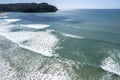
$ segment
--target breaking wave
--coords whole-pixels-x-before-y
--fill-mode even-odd
[[[0,35],[4,36],[8,39],[18,44],[19,46],[30,50],[45,56],[49,56],[49,57],[53,56],[54,51],[54,47],[55,48],[58,41],[59,41],[57,37],[50,32],[53,32],[49,30],[37,32],[30,31],[30,32],[21,31],[17,32],[10,32],[9,30],[14,27],[14,28],[17,27],[18,27],[18,26],[11,24],[4,24],[6,25],[2,25],[0,26],[5,26],[7,27],[2,27],[4,28],[0,29]],[[44,28],[49,27],[49,25],[31,24],[33,25],[27,24],[29,25],[22,25],[22,24],[19,26],[25,27],[23,26],[27,27],[39,29],[43,29]],[[19,19],[5,19],[6,21],[6,23],[15,22],[21,20]]]
[[[38,29],[42,29],[50,27],[50,25],[38,24],[31,24],[25,25],[21,24],[20,26],[32,28]]]
[[[119,60],[120,58],[119,54],[120,52],[117,50],[115,50],[111,51],[111,49],[108,53],[110,54],[110,56],[104,59],[102,62],[101,68],[104,70],[112,73],[120,76],[120,64]]]
[[[70,34],[64,33],[62,33],[63,36],[72,38],[76,38],[81,39],[85,37],[82,37]]]
[[[9,23],[14,22],[20,21],[22,19],[3,19]]]
[[[77,78],[79,77],[74,70],[73,67],[74,65],[77,68],[79,68],[78,64],[80,63],[75,63],[74,61],[65,59],[57,58],[49,58],[39,55],[39,56],[32,53],[35,53],[28,50],[26,50],[18,46],[9,47],[9,49],[4,48],[4,46],[11,46],[16,44],[12,42],[3,37],[0,37],[0,42],[3,42],[1,43],[0,44],[1,45],[0,48],[1,53],[0,55],[0,73],[0,78],[4,80],[4,79],[11,80],[15,79],[16,80],[23,79],[28,80],[32,79],[33,80],[51,80],[81,80]],[[3,56],[4,54],[4,58],[1,58],[2,55]]]

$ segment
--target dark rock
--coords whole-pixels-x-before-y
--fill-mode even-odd
[[[0,12],[56,12],[58,10],[55,6],[51,5],[50,5],[47,3],[38,3],[40,4],[34,3],[15,3],[11,4],[0,4]]]

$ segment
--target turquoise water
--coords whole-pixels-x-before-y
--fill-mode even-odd
[[[3,37],[0,38],[0,49],[1,51],[0,56],[2,56],[6,61],[9,57],[10,62],[8,61],[11,65],[14,65],[15,70],[20,68],[21,69],[16,71],[20,77],[15,76],[19,80],[19,79],[26,80],[24,79],[30,80],[30,78],[38,80],[37,79],[39,78],[45,80],[120,80],[120,25],[120,11],[119,9],[111,10],[113,9],[106,10],[77,10],[59,11],[55,13],[9,13],[1,15],[0,21],[4,24],[0,24],[0,32],[1,30],[0,36],[3,36],[4,36],[5,40],[3,40]],[[37,26],[36,24],[49,25],[49,27],[42,28],[38,28],[30,27],[30,25]],[[17,21],[15,21],[10,22],[7,20],[6,22],[6,19],[21,19]],[[52,51],[49,55],[53,55],[52,57],[47,55],[49,54],[43,53],[48,50],[48,52]],[[10,50],[5,47],[9,45]],[[48,40],[43,39],[48,37]],[[23,25],[27,25],[27,27],[25,26],[21,26]],[[18,47],[13,47],[15,45]],[[21,46],[25,46],[26,47],[21,47]],[[28,66],[28,68],[25,67]],[[6,18],[4,17],[7,16]],[[21,39],[20,41],[18,40]]]

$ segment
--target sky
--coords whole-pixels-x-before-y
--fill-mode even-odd
[[[1,5],[3,3],[21,3],[34,2],[38,3],[45,2],[49,3],[58,7],[58,9],[120,9],[120,0],[0,0]]]

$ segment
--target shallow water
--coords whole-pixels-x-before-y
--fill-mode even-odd
[[[0,51],[0,78],[3,80],[7,79],[8,80],[32,80],[36,79],[45,80],[120,80],[120,31],[120,22],[119,24],[120,18],[120,10],[70,10],[68,11],[61,11],[54,13],[9,13],[0,15]]]

